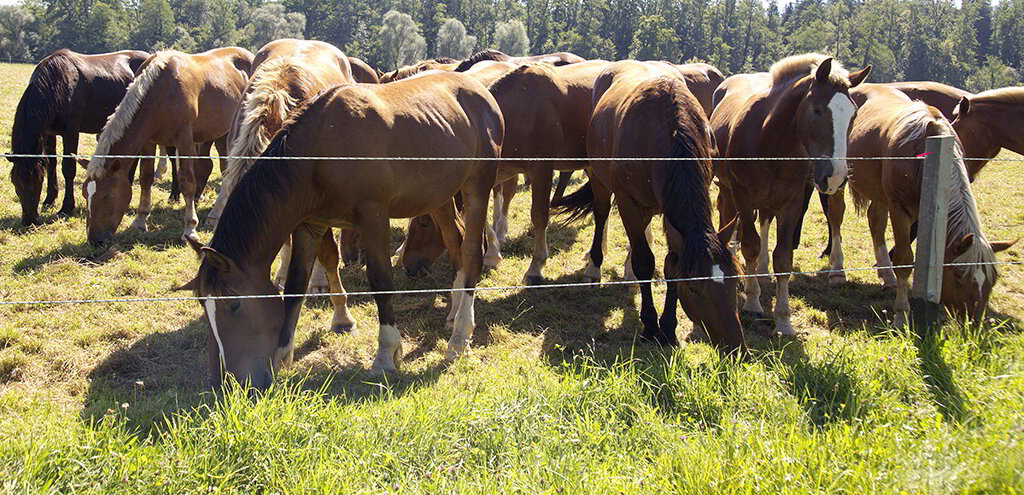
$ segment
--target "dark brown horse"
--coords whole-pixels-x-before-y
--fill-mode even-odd
[[[593,88],[597,77],[609,63],[604,61],[588,61],[557,67],[543,62],[522,65],[493,82],[489,89],[501,108],[505,121],[505,137],[502,156],[522,158],[555,157],[586,158],[586,135],[591,113]],[[530,179],[532,200],[531,219],[533,225],[534,247],[532,262],[523,279],[525,283],[535,284],[543,281],[542,271],[548,257],[546,234],[549,218],[553,173],[558,170],[578,170],[588,166],[586,161],[524,161],[502,161],[499,171],[499,183],[522,173]],[[425,222],[412,222],[402,259],[407,271],[413,273],[430,264],[441,253],[436,236],[420,236],[417,230],[431,227]],[[507,195],[497,194],[494,198],[494,229],[500,245],[507,230]]]
[[[140,51],[124,51],[95,55],[85,55],[62,49],[44,58],[36,67],[17,107],[11,134],[12,152],[16,154],[56,154],[56,136],[62,136],[64,155],[77,154],[79,133],[99,133],[119,102],[123,97],[136,69],[149,57],[148,53]],[[44,206],[52,205],[57,197],[56,158],[8,158],[13,164],[11,178],[22,207],[22,225],[38,224],[38,209],[44,174],[48,176],[46,196],[43,201]],[[72,215],[75,206],[73,181],[76,173],[75,158],[65,158],[62,163],[62,171],[65,181],[65,193],[59,215]]]
[[[852,170],[850,182],[855,200],[862,207],[870,203],[867,212],[879,274],[887,284],[896,286],[894,326],[901,327],[905,324],[908,303],[910,268],[890,268],[913,264],[911,226],[918,218],[923,160],[893,158],[881,160],[860,160]],[[911,99],[899,91],[882,85],[865,85],[850,92],[860,107],[850,133],[850,157],[914,157],[924,152],[927,137],[956,134],[953,127],[936,108]],[[964,150],[958,139],[954,149],[955,161],[950,190],[945,256],[946,263],[986,263],[995,261],[995,253],[1010,247],[1011,243],[988,241],[982,231],[979,215],[971,189],[964,160]],[[996,267],[990,265],[944,267],[941,301],[952,310],[976,320],[984,314],[997,274]],[[829,222],[833,232],[833,252],[838,254],[838,264],[833,264],[833,269],[842,269],[842,253],[840,228],[845,207],[840,194],[829,199]],[[894,255],[891,262],[885,242],[885,231],[889,217],[893,221]]]
[[[695,63],[678,65],[669,63],[681,73],[687,84],[688,89],[697,99],[709,119],[713,110],[713,95],[717,89],[725,79],[724,75],[714,66],[704,63]]]
[[[738,75],[728,78],[716,92],[715,107],[711,120],[721,157],[749,159],[741,161],[722,160],[716,170],[722,189],[720,200],[723,222],[739,213],[741,246],[748,273],[755,272],[762,246],[755,222],[755,211],[759,211],[762,221],[762,235],[767,235],[768,220],[779,217],[779,235],[773,258],[776,273],[789,273],[792,269],[792,255],[797,243],[804,210],[804,199],[813,185],[823,192],[834,194],[846,182],[848,167],[845,160],[849,127],[856,112],[856,106],[849,95],[849,89],[861,83],[870,72],[870,66],[856,73],[849,73],[829,57],[816,54],[806,54],[786,58],[773,65],[769,73]],[[789,275],[778,275],[777,301],[773,312],[777,331],[785,335],[794,335],[789,304]],[[760,286],[753,278],[744,282],[745,310],[763,314],[759,298]],[[755,158],[792,158],[792,160],[749,160]]]
[[[585,59],[569,52],[559,52],[540,55],[528,56],[510,56],[498,50],[492,49],[487,49],[476,53],[458,64],[454,69],[457,72],[463,72],[468,70],[476,64],[485,61],[490,61],[507,62],[516,64],[535,63],[547,63],[556,66],[568,65],[585,61]]]
[[[173,51],[160,52],[147,60],[98,138],[96,155],[133,155],[147,146],[159,145],[174,146],[180,155],[193,156],[200,150],[196,143],[223,142],[230,128],[233,115],[242,98],[253,60],[253,54],[242,48],[222,48],[194,55]],[[88,221],[88,238],[91,243],[100,243],[112,237],[120,223],[131,199],[131,159],[98,157],[89,162],[87,179],[83,186],[89,210]],[[185,200],[183,237],[194,237],[198,221],[195,208],[196,192],[201,190],[212,169],[212,160],[202,160],[202,170],[193,171],[193,159],[180,159],[178,163],[178,177]],[[152,165],[143,170],[140,215],[143,229],[149,208]],[[203,153],[208,153],[210,144],[203,144]]]
[[[685,312],[696,325],[705,327],[715,343],[727,350],[746,349],[736,307],[737,269],[733,255],[726,247],[734,226],[732,222],[719,233],[713,227],[710,196],[712,144],[709,122],[700,105],[678,73],[661,63],[622,61],[609,65],[596,81],[594,92],[595,105],[587,136],[588,158],[636,157],[663,158],[667,160],[638,162],[592,161],[589,183],[580,190],[557,202],[559,208],[573,213],[577,219],[591,209],[595,218],[595,238],[591,256],[599,268],[603,253],[603,236],[611,204],[609,195],[614,194],[630,244],[632,269],[640,281],[650,280],[654,276],[655,260],[647,234],[653,215],[662,213],[669,252],[665,259],[666,278],[708,278],[704,280],[673,282],[668,284],[664,310],[659,322],[649,282],[640,282],[643,337],[658,343],[676,345],[676,304],[680,301]]]
[[[358,228],[367,260],[367,274],[375,296],[380,324],[379,349],[373,368],[396,371],[402,356],[402,344],[391,301],[393,286],[389,247],[390,218],[409,218],[429,211],[443,228],[449,249],[457,254],[455,289],[476,287],[482,264],[480,248],[489,190],[494,183],[503,130],[500,110],[484,86],[463,74],[445,73],[424,75],[385,85],[344,85],[329,89],[295,113],[232,193],[209,246],[204,248],[197,277],[186,286],[201,296],[274,294],[278,291],[268,276],[273,259],[289,235],[293,243],[285,293],[303,294],[311,273],[317,243],[327,227]],[[302,300],[298,297],[285,299],[206,300],[203,307],[210,322],[209,361],[214,381],[219,382],[222,371],[262,389],[269,385],[273,372],[291,360],[295,332]],[[450,360],[465,351],[475,324],[474,308],[475,292],[453,292],[454,329],[446,355]],[[453,197],[459,191],[465,200],[465,243],[459,235]],[[374,160],[283,160],[293,156],[337,156],[378,157]],[[387,158],[424,156],[466,158],[470,160],[432,161],[392,161]]]

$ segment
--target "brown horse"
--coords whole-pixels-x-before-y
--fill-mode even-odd
[[[380,81],[377,71],[366,62],[358,58],[349,56],[348,60],[350,64],[352,72],[352,76],[355,81],[359,83],[378,84]]]
[[[970,96],[970,92],[953,86],[931,81],[909,81],[905,82],[881,83],[883,85],[901,91],[913,100],[919,100],[939,110],[945,118],[951,121],[955,118],[954,112],[963,97]]]
[[[123,51],[94,55],[85,55],[62,49],[46,57],[36,66],[15,112],[11,138],[12,152],[16,154],[56,154],[56,136],[61,136],[65,155],[77,154],[79,133],[99,133],[107,119],[124,96],[135,70],[149,57],[148,53],[140,51]],[[48,178],[46,196],[43,201],[44,207],[54,204],[58,195],[58,182],[56,174],[57,158],[7,158],[12,162],[11,179],[21,204],[23,225],[38,224],[38,208],[45,174]],[[75,206],[73,182],[76,174],[75,158],[64,158],[61,169],[65,180],[65,194],[58,215],[72,215]]]
[[[467,59],[459,63],[453,70],[457,72],[463,72],[468,70],[476,64],[485,61],[490,61],[507,62],[516,64],[537,63],[548,63],[555,66],[560,66],[583,62],[585,59],[569,52],[560,52],[530,56],[510,56],[498,50],[492,49],[485,49],[471,56]]]
[[[867,212],[879,274],[887,284],[896,286],[894,326],[905,326],[908,302],[910,268],[896,268],[894,276],[892,265],[905,266],[913,263],[911,226],[918,218],[923,161],[912,159],[859,160],[851,173],[851,186],[855,200],[860,208],[870,203]],[[924,152],[927,137],[957,134],[938,109],[911,99],[893,88],[880,85],[865,85],[850,93],[861,106],[851,130],[849,150],[853,157],[914,157]],[[945,255],[945,263],[985,263],[995,261],[995,253],[1010,247],[1013,243],[989,242],[984,236],[964,161],[964,150],[958,139],[954,151],[956,160],[951,181]],[[978,320],[983,314],[998,273],[993,265],[947,267],[943,269],[942,302],[953,311]],[[833,230],[834,252],[840,253],[834,269],[842,269],[840,228],[845,207],[840,195],[829,200],[829,223]],[[885,240],[885,231],[889,217],[893,221],[894,255],[890,262]]]
[[[755,223],[755,210],[762,216],[762,235],[767,235],[768,219],[779,217],[779,235],[773,258],[776,273],[789,273],[792,269],[792,254],[799,238],[805,194],[809,194],[809,179],[822,192],[833,194],[846,182],[848,167],[845,160],[849,127],[856,112],[856,106],[849,96],[849,89],[860,84],[870,72],[870,66],[856,73],[849,73],[829,57],[816,54],[806,54],[786,58],[773,65],[769,73],[737,75],[728,78],[716,92],[716,104],[711,120],[721,156],[727,158],[793,158],[793,160],[768,160],[720,161],[716,170],[722,189],[720,204],[723,222],[739,214],[742,251],[750,273],[755,271],[762,246]],[[794,335],[789,304],[789,275],[778,275],[777,301],[773,313],[777,331],[785,335]],[[760,288],[756,280],[750,279],[743,285],[746,296],[744,310],[764,313],[759,300]]]
[[[711,65],[704,63],[678,64],[670,64],[678,70],[682,75],[687,84],[688,89],[697,99],[706,115],[710,118],[713,110],[713,95],[725,78],[721,71]]]
[[[285,293],[303,294],[312,269],[315,247],[328,226],[358,228],[366,255],[368,278],[378,307],[380,347],[373,368],[394,371],[402,359],[401,339],[388,291],[393,290],[389,244],[389,219],[413,217],[429,210],[444,229],[447,244],[460,255],[454,289],[476,287],[482,264],[480,249],[488,195],[495,177],[503,130],[501,111],[483,85],[459,73],[427,74],[386,85],[344,85],[331,88],[298,110],[232,192],[209,247],[203,247],[198,276],[186,286],[201,296],[274,294],[278,292],[268,276],[272,261],[289,235],[293,242]],[[284,299],[206,300],[204,306],[212,331],[209,348],[211,372],[218,383],[223,370],[262,389],[268,386],[274,370],[290,361],[301,297]],[[454,329],[446,357],[453,358],[465,351],[474,326],[474,292],[453,294]],[[465,243],[460,239],[453,199],[457,191],[465,198]],[[340,156],[379,157],[374,160],[283,160],[292,156]],[[387,158],[423,156],[472,158],[448,161],[391,161]]]
[[[666,257],[664,273],[667,278],[709,277],[705,280],[668,283],[664,311],[659,323],[649,282],[640,282],[643,337],[659,343],[676,345],[676,305],[679,300],[685,312],[695,324],[705,327],[715,343],[728,350],[746,349],[736,307],[737,269],[733,255],[726,247],[733,229],[731,221],[719,234],[713,227],[710,195],[712,147],[710,125],[698,101],[690,92],[679,74],[661,63],[622,61],[609,65],[596,81],[593,97],[595,102],[587,138],[588,158],[632,157],[667,158],[663,161],[633,162],[593,161],[588,185],[559,201],[558,206],[579,218],[589,210],[594,211],[595,237],[590,259],[599,267],[603,254],[603,237],[611,204],[610,197],[613,193],[630,243],[632,270],[640,281],[650,280],[654,275],[655,261],[648,237],[650,222],[655,214],[662,213],[669,252]],[[674,158],[696,158],[700,160],[671,160]]]
[[[446,57],[422,61],[415,64],[401,67],[393,71],[382,74],[379,78],[379,83],[383,84],[400,80],[405,79],[420,73],[433,70],[446,71],[453,71],[457,66],[459,61]]]
[[[198,152],[196,143],[222,142],[229,130],[234,112],[242,98],[253,60],[253,54],[242,48],[222,48],[195,55],[190,55],[175,51],[160,52],[147,60],[98,138],[96,155],[132,155],[153,144],[173,146],[180,155],[191,156]],[[89,163],[87,180],[83,185],[88,207],[88,238],[91,243],[100,243],[112,237],[121,221],[131,199],[130,159],[99,157]],[[180,159],[178,177],[185,200],[183,237],[194,237],[198,221],[195,208],[195,194],[206,181],[212,168],[212,160],[202,160],[202,170],[193,171],[193,159]],[[152,166],[147,173],[144,168],[141,180],[143,189],[139,213],[143,227],[150,208],[150,187],[152,183]]]
[[[525,64],[507,73],[490,85],[489,89],[502,110],[506,126],[502,157],[524,158],[549,157],[582,158],[578,161],[502,161],[499,170],[499,182],[523,173],[530,179],[532,200],[531,213],[534,238],[533,258],[523,282],[533,284],[543,282],[543,267],[548,257],[546,231],[549,222],[552,180],[555,170],[578,170],[586,167],[586,135],[591,113],[594,82],[609,62],[590,61],[557,67],[544,63]],[[414,273],[433,262],[441,252],[435,236],[420,236],[417,231],[432,227],[426,222],[413,222],[402,258],[407,272]],[[503,242],[507,227],[507,195],[496,193],[493,224],[499,244]]]
[[[972,182],[982,168],[1004,148],[1019,154],[1024,154],[1024,134],[1020,129],[1020,124],[1024,119],[1024,87],[1006,87],[963,97],[957,107],[952,125],[962,140],[966,157],[973,158],[983,158],[987,160],[971,160],[966,162],[969,176]]]

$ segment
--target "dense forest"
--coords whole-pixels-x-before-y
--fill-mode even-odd
[[[226,45],[242,45],[254,50],[270,39],[289,36],[325,40],[385,71],[424,57],[448,56],[458,58],[487,46],[515,54],[569,51],[588,58],[624,58],[708,61],[728,73],[761,70],[785,55],[813,50],[835,55],[849,67],[874,64],[873,81],[932,79],[974,90],[1017,84],[1024,64],[1024,0],[798,0],[780,6],[777,0],[628,0],[283,0],[276,3],[259,0],[24,0],[20,5],[0,7],[0,57],[33,61],[62,46],[83,52],[102,52],[132,47],[151,51],[170,48],[193,52]]]

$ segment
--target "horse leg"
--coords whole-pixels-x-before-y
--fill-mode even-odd
[[[279,268],[274,278],[274,283],[279,287],[283,288],[287,279],[287,272],[291,257],[292,240],[289,235],[279,252],[279,256],[281,260]]]
[[[57,162],[57,157],[48,157],[43,159],[45,163],[47,179],[47,192],[42,204],[45,208],[54,204],[58,195],[58,183],[56,166]],[[43,153],[49,155],[56,155],[56,135],[46,135],[43,144]],[[69,154],[67,150],[69,149],[66,138],[62,136],[64,147],[64,153]],[[72,198],[74,189],[73,182],[70,186],[66,185],[66,196],[68,191],[72,191]],[[73,168],[77,166],[73,157],[70,159]]]
[[[830,214],[830,200],[829,195],[819,192],[818,195],[820,204],[825,215],[828,231],[828,237],[827,242],[820,255],[819,258],[823,258],[827,256],[831,257],[833,237]],[[843,190],[845,193],[845,188]]]
[[[892,263],[898,268],[894,268],[896,279],[896,295],[893,308],[894,313],[893,326],[897,328],[905,327],[908,322],[907,318],[910,308],[909,301],[910,277],[912,270],[908,265],[912,265],[914,261],[911,246],[912,239],[911,234],[911,228],[912,220],[904,214],[898,214],[895,210],[890,213],[892,223],[894,243]]]
[[[677,324],[677,304],[678,306],[677,282],[668,282],[666,290],[664,307],[662,315],[659,320],[660,334],[662,339],[669,345],[678,346],[678,340],[676,332]]]
[[[339,242],[341,250],[342,259],[346,266],[357,266],[361,265],[361,251],[359,245],[359,239],[358,230],[346,228],[341,228],[339,234]]]
[[[893,270],[888,249],[886,245],[885,233],[888,222],[888,209],[884,206],[876,202],[872,202],[868,209],[867,216],[872,239],[878,275],[883,281],[883,286],[889,288],[896,287],[897,283],[896,277]]]
[[[773,266],[775,270],[777,287],[776,296],[776,301],[773,313],[776,331],[786,336],[797,335],[791,323],[791,311],[789,303],[789,277],[788,273],[792,271],[793,263],[793,252],[798,241],[797,237],[803,211],[801,202],[794,202],[778,216],[778,230],[776,246],[773,256]]]
[[[330,288],[330,283],[328,279],[327,266],[321,263],[319,254],[317,260],[315,261],[309,284],[307,288],[307,293],[312,294],[327,293]],[[325,248],[329,251],[332,246],[337,257],[338,246],[333,237],[333,229],[327,228],[323,238],[320,243],[321,249]],[[323,246],[326,242],[328,246]]]
[[[662,334],[658,322],[658,316],[654,305],[650,280],[654,275],[655,259],[645,232],[649,229],[652,216],[643,212],[640,207],[629,197],[619,197],[618,201],[620,216],[630,244],[630,259],[635,280],[641,280],[638,284],[641,295],[640,317],[644,326],[643,337],[663,345],[669,344],[667,338]]]
[[[828,198],[826,203],[823,199],[823,205],[827,204],[826,217],[829,234],[828,248],[831,273],[827,276],[830,284],[840,284],[846,282],[847,278],[844,270],[844,255],[842,247],[842,238],[841,229],[844,218],[846,206],[844,194],[846,188],[841,188],[837,193]]]
[[[624,281],[634,281],[638,280],[635,272],[633,268],[632,257],[633,251],[631,246],[627,252],[627,256],[624,265]],[[645,237],[649,246],[653,244],[653,235],[652,226],[649,222],[644,230]],[[638,290],[638,285],[628,284],[626,286],[628,294],[635,295]]]
[[[558,177],[558,181],[555,187],[554,192],[552,197],[552,201],[554,201],[562,198],[567,187],[571,181],[573,171],[560,171]]]
[[[335,333],[353,333],[356,327],[356,322],[349,312],[347,305],[347,295],[340,278],[339,267],[339,248],[333,237],[332,229],[327,228],[318,245],[317,260],[314,265],[314,277],[317,270],[316,266],[321,264],[321,271],[326,270],[326,278],[329,284],[332,295],[330,297],[334,310],[331,330]]]
[[[155,179],[160,179],[167,171],[167,167],[168,157],[171,153],[168,151],[168,147],[161,145],[159,147],[160,151],[159,155],[160,155],[156,169],[155,174]]]
[[[739,223],[741,252],[744,258],[746,273],[757,273],[757,265],[761,247],[761,239],[758,234],[754,217],[754,209],[739,204],[737,209],[740,219]],[[755,276],[743,279],[745,301],[742,310],[763,315],[764,310],[760,302],[761,287]]]
[[[302,224],[295,229],[292,234],[292,252],[287,271],[287,281],[284,287],[284,294],[304,294],[317,253],[318,243],[324,232],[324,228],[310,224]],[[293,359],[294,347],[294,332],[298,321],[299,313],[304,297],[287,297],[285,301],[285,317],[284,330],[279,339],[274,362],[282,362],[284,366],[290,365]],[[190,196],[186,195],[186,202]],[[188,194],[183,190],[183,194]]]
[[[515,193],[518,186],[518,174],[514,174],[512,177],[502,182],[493,189],[493,198],[492,223],[496,237],[499,246],[504,245],[507,239],[508,225],[508,210],[510,202]]]
[[[448,201],[443,205],[430,211],[430,215],[435,225],[440,232],[444,244],[456,273],[453,289],[463,288],[465,279],[462,246],[464,241],[463,234],[457,226],[457,219],[458,215],[454,201]],[[463,293],[452,291],[451,296],[450,310],[446,318],[446,328],[454,328],[456,317]]]
[[[227,143],[227,135],[224,135],[213,142],[218,154],[219,171],[223,179],[223,177],[227,168],[228,162],[224,157],[228,156],[229,150]]]
[[[183,211],[184,227],[182,239],[190,238],[198,242],[196,228],[198,225],[198,219],[196,211],[197,183],[193,168],[194,158],[181,159],[180,155],[193,156],[196,148],[194,144],[188,141],[191,137],[191,130],[183,133],[183,137],[176,146],[178,155],[178,179],[181,193],[184,198],[185,206]]]
[[[378,309],[379,331],[379,349],[372,366],[373,371],[393,372],[398,370],[403,355],[402,348],[401,335],[396,325],[391,292],[394,288],[391,262],[388,247],[390,239],[390,226],[386,208],[382,205],[364,205],[364,209],[360,215],[359,224],[360,236],[367,263],[366,271],[371,289],[378,293],[373,296]]]
[[[178,176],[178,171],[180,159],[178,159],[178,148],[173,146],[167,148],[171,170],[171,187],[169,199],[169,203],[177,203],[180,199],[180,182]]]
[[[543,282],[543,276],[542,271],[549,255],[546,233],[549,221],[550,209],[550,202],[553,173],[549,162],[538,162],[530,169],[529,174],[532,183],[531,192],[531,216],[534,239],[534,248],[532,262],[523,279],[524,284],[535,285]]]
[[[759,284],[766,287],[771,282],[771,277],[766,275],[769,271],[769,236],[771,224],[774,217],[772,213],[766,209],[762,209],[758,211],[760,227],[759,231],[760,239],[760,248],[757,260],[756,274],[763,275],[756,278]]]
[[[475,294],[474,289],[479,279],[483,264],[482,254],[480,249],[486,220],[489,188],[494,181],[494,174],[483,173],[475,179],[477,183],[467,183],[462,189],[464,204],[465,234],[461,247],[461,271],[464,277],[460,288],[471,289],[462,293],[460,298],[452,298],[459,300],[452,333],[445,356],[446,361],[451,361],[463,354],[470,343],[475,326]],[[453,291],[453,296],[459,293]]]
[[[214,229],[222,213],[233,184],[228,184],[226,170],[228,163],[224,157],[227,156],[228,151],[226,141],[226,135],[213,142],[216,148],[219,156],[218,158],[220,170],[221,182],[214,205],[208,215],[204,226],[210,229]],[[314,274],[318,273],[315,268]]]
[[[213,161],[209,156],[214,142],[202,143],[199,154],[204,158],[199,158],[193,161],[193,167],[197,185],[196,188],[195,199],[197,202],[202,200],[206,186],[213,169]]]
[[[139,179],[141,192],[140,197],[139,206],[136,217],[132,224],[132,227],[142,232],[148,232],[147,221],[152,209],[152,187],[154,180],[154,158],[142,158],[140,162]],[[153,155],[156,151],[156,146],[152,144],[147,144],[142,149],[142,155]]]
[[[607,247],[607,222],[611,209],[611,192],[592,175],[590,181],[593,194],[593,213],[595,225],[594,230],[594,236],[589,254],[588,264],[584,272],[584,280],[588,282],[601,282],[601,267]]]

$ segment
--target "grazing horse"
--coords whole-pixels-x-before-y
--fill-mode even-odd
[[[56,136],[61,136],[65,155],[77,154],[79,133],[99,133],[107,119],[124,96],[135,70],[149,57],[148,53],[140,51],[123,51],[94,55],[85,55],[62,49],[44,58],[36,67],[16,109],[11,136],[11,151],[16,154],[56,154]],[[43,201],[44,206],[53,205],[59,192],[56,172],[57,158],[7,158],[12,162],[11,179],[21,204],[23,225],[38,224],[38,209],[44,175],[48,176],[46,196]],[[65,181],[65,194],[58,215],[72,215],[75,206],[73,181],[76,173],[75,158],[65,157],[62,163],[62,171]]]
[[[650,282],[641,282],[641,319],[644,325],[643,337],[664,345],[676,345],[676,303],[681,300],[684,311],[696,325],[704,326],[715,343],[730,351],[746,349],[736,307],[737,269],[733,254],[726,248],[735,224],[731,221],[719,234],[713,227],[709,189],[712,177],[711,160],[713,149],[709,122],[698,101],[689,91],[683,78],[661,63],[622,61],[609,65],[597,79],[593,95],[594,109],[587,136],[587,150],[589,158],[639,157],[662,158],[667,160],[641,162],[593,161],[588,185],[559,201],[559,206],[578,218],[591,209],[595,218],[595,238],[590,257],[599,267],[603,254],[603,236],[611,204],[610,195],[614,194],[630,244],[632,270],[640,280],[650,280],[654,276],[655,260],[647,233],[654,214],[662,213],[669,252],[665,259],[664,273],[667,278],[709,277],[704,280],[673,282],[668,284],[663,315],[659,321],[653,301]]]
[[[523,173],[530,179],[532,200],[531,212],[534,240],[533,260],[523,279],[526,284],[543,283],[543,268],[548,257],[546,231],[549,222],[552,180],[555,170],[575,170],[586,168],[586,136],[591,114],[593,89],[597,77],[609,63],[605,61],[589,61],[557,67],[543,62],[522,65],[493,82],[488,88],[501,108],[505,121],[505,137],[502,157],[532,158],[543,157],[559,157],[580,158],[580,161],[502,161],[499,170],[499,183]],[[407,272],[414,273],[433,262],[441,253],[436,236],[424,237],[417,235],[418,230],[431,227],[425,222],[412,222],[402,259]],[[507,231],[507,196],[495,194],[493,223],[500,245]],[[433,240],[433,245],[427,245],[422,239]]]
[[[516,64],[537,63],[548,63],[555,66],[560,66],[583,62],[587,60],[569,52],[561,52],[531,56],[511,56],[494,49],[485,49],[475,54],[458,64],[453,70],[457,72],[463,72],[468,70],[476,64],[485,61],[492,61],[507,62]]]
[[[441,57],[433,59],[422,61],[412,65],[404,66],[393,71],[382,74],[379,78],[379,83],[383,84],[411,77],[417,74],[431,70],[448,71],[453,71],[459,63],[458,61],[447,57]]]
[[[255,67],[234,120],[238,128],[229,139],[231,157],[259,156],[296,107],[330,87],[353,82],[348,58],[334,46],[320,41],[290,40],[278,40],[267,44],[257,53],[255,60],[262,62]],[[327,260],[321,259],[314,270],[310,288],[311,292],[341,291],[341,285],[337,269],[338,247],[329,229],[322,241],[321,253],[333,253]],[[207,224],[214,229],[228,197],[239,180],[251,167],[255,160],[231,158],[228,162],[217,200],[207,219]],[[291,243],[287,242],[281,252],[282,261],[275,282],[282,286],[286,277]]]
[[[955,118],[954,111],[963,97],[970,96],[971,93],[963,89],[932,81],[909,81],[905,82],[879,83],[885,86],[901,91],[913,100],[919,100],[939,110],[947,120],[951,121]]]
[[[351,69],[353,79],[359,83],[378,84],[380,81],[377,71],[364,61],[358,58],[349,56],[348,59]]]
[[[891,268],[894,263],[898,267],[913,264],[911,226],[918,218],[923,160],[893,158],[881,160],[861,160],[852,168],[850,184],[858,208],[866,206],[873,245],[880,277],[889,285],[896,285],[894,326],[902,327],[907,321],[910,268]],[[865,85],[850,92],[861,106],[850,133],[850,157],[914,157],[924,152],[927,137],[958,134],[938,109],[911,99],[893,88],[880,85]],[[995,261],[995,253],[1011,247],[1012,243],[988,241],[982,231],[977,207],[972,193],[964,160],[964,149],[958,138],[954,150],[955,162],[952,172],[944,259],[946,263],[986,263]],[[997,276],[995,265],[944,267],[941,300],[950,309],[976,320],[982,317]],[[839,231],[845,207],[841,195],[829,198],[829,223],[833,230]],[[889,217],[893,221],[894,255],[891,262],[885,242],[885,231]],[[834,252],[839,252],[840,263],[834,269],[841,269],[841,237],[833,233]]]
[[[809,179],[819,191],[834,195],[846,181],[848,169],[845,159],[849,128],[857,109],[848,90],[860,84],[870,72],[870,66],[850,74],[831,58],[817,54],[805,54],[785,58],[773,65],[769,73],[737,75],[726,79],[716,92],[715,107],[711,120],[720,155],[725,158],[747,158],[742,161],[721,160],[716,170],[722,189],[720,200],[723,223],[739,213],[740,240],[748,272],[754,272],[763,247],[755,223],[755,211],[759,209],[762,220],[762,235],[767,236],[768,219],[779,217],[779,234],[773,258],[776,273],[789,273],[792,269],[792,254],[798,242],[804,207],[804,196],[809,193]],[[789,304],[789,275],[777,275],[777,300],[773,313],[777,331],[785,335],[794,335]],[[756,280],[748,279],[744,284],[746,299],[743,310],[764,313],[759,300],[760,287]],[[761,158],[792,158],[792,160],[750,160]]]
[[[242,48],[229,47],[192,55],[171,51],[161,52],[152,56],[144,63],[120,104],[111,116],[98,139],[96,155],[129,155],[138,153],[144,146],[155,144],[175,147],[179,155],[197,155],[197,143],[222,142],[230,129],[232,116],[242,98],[253,60],[253,54]],[[89,162],[87,180],[83,185],[88,207],[88,238],[91,243],[100,243],[112,237],[121,221],[131,199],[130,159],[97,157]],[[198,221],[195,208],[196,192],[201,190],[212,168],[212,160],[202,160],[203,169],[194,173],[192,159],[178,159],[178,178],[185,201],[183,238],[195,238]],[[144,228],[150,205],[150,187],[153,173],[150,169],[148,181],[144,178],[139,214],[136,224]]]
[[[366,257],[368,277],[378,309],[380,346],[373,367],[378,370],[396,370],[402,359],[402,346],[390,295],[393,285],[389,248],[390,218],[408,218],[430,211],[453,252],[459,253],[454,289],[475,287],[482,267],[480,248],[489,191],[494,183],[503,130],[502,116],[495,101],[480,82],[461,74],[439,72],[384,85],[342,85],[331,88],[296,111],[232,193],[209,246],[203,248],[197,277],[183,288],[194,290],[198,296],[278,294],[267,274],[280,247],[290,235],[293,242],[285,293],[303,294],[311,272],[316,244],[328,227],[358,228]],[[218,383],[223,370],[262,389],[268,387],[274,371],[291,360],[301,297],[205,301],[204,307],[212,332],[208,347],[212,377]],[[474,292],[452,292],[453,332],[446,355],[451,360],[466,350],[474,325]],[[453,196],[460,191],[465,201],[465,240],[460,239]],[[372,160],[282,160],[292,156],[376,157]],[[424,157],[470,158],[450,161],[390,161],[389,157]]]

